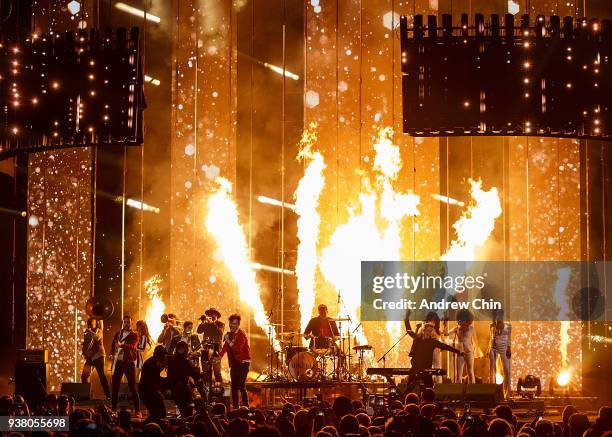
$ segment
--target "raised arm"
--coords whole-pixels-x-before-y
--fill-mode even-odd
[[[413,338],[417,335],[416,334],[413,330],[411,326],[409,318],[410,314],[410,310],[407,310],[405,317],[404,322],[407,332],[408,335]]]
[[[460,354],[461,352],[457,349],[440,341],[436,340],[432,340],[434,343],[436,348],[452,352],[456,354]]]

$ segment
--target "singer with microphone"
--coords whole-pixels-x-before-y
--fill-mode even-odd
[[[223,338],[223,346],[220,353],[220,359],[226,352],[228,355],[228,362],[230,367],[231,389],[232,405],[235,410],[239,407],[238,392],[242,400],[241,404],[248,407],[249,403],[248,394],[246,390],[246,379],[249,371],[251,358],[250,348],[247,335],[240,327],[241,316],[237,314],[232,314],[229,318],[229,322],[230,332],[226,333]]]

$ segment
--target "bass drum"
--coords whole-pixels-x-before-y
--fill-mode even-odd
[[[296,381],[313,381],[318,377],[319,371],[317,364],[316,356],[311,352],[305,351],[303,352],[299,352],[295,354],[290,358],[288,368],[289,376]]]

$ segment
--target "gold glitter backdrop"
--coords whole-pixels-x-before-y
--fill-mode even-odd
[[[28,168],[28,239],[27,304],[28,325],[26,344],[28,348],[44,348],[49,350],[50,374],[49,386],[51,390],[59,390],[62,381],[74,381],[80,369],[80,342],[86,319],[84,303],[90,296],[91,281],[91,150],[77,148],[30,154]],[[33,5],[34,31],[40,34],[55,31],[77,30],[80,20],[88,20],[89,14],[85,8],[77,15],[67,14],[65,1],[36,1]]]

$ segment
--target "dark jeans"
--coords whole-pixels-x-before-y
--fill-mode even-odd
[[[88,360],[85,363],[82,370],[81,379],[83,383],[89,383],[89,379],[92,372],[92,368],[96,369],[101,384],[106,398],[110,398],[111,395],[107,379],[104,370],[104,356],[100,356],[100,357],[92,361]]]
[[[140,398],[145,405],[149,414],[145,422],[155,421],[158,419],[162,419],[166,417],[166,410],[163,397],[161,393],[157,388],[144,386],[141,383],[138,387]]]
[[[242,401],[241,405],[248,406],[249,404],[248,394],[246,390],[246,379],[250,366],[250,362],[242,362],[244,363],[235,364],[230,367],[231,388],[232,404],[234,409],[239,408],[238,392],[240,392]]]
[[[139,397],[136,387],[136,373],[135,362],[131,361],[118,361],[115,366],[114,372],[112,376],[112,406],[113,410],[116,410],[120,385],[123,375],[125,375],[133,400],[136,414],[140,410]]]
[[[221,372],[221,359],[216,356],[209,359],[205,359],[203,358],[201,362],[202,366],[202,370],[204,375],[204,379],[207,384],[214,375],[214,381],[221,384],[223,383]],[[212,366],[212,372],[210,371]]]

